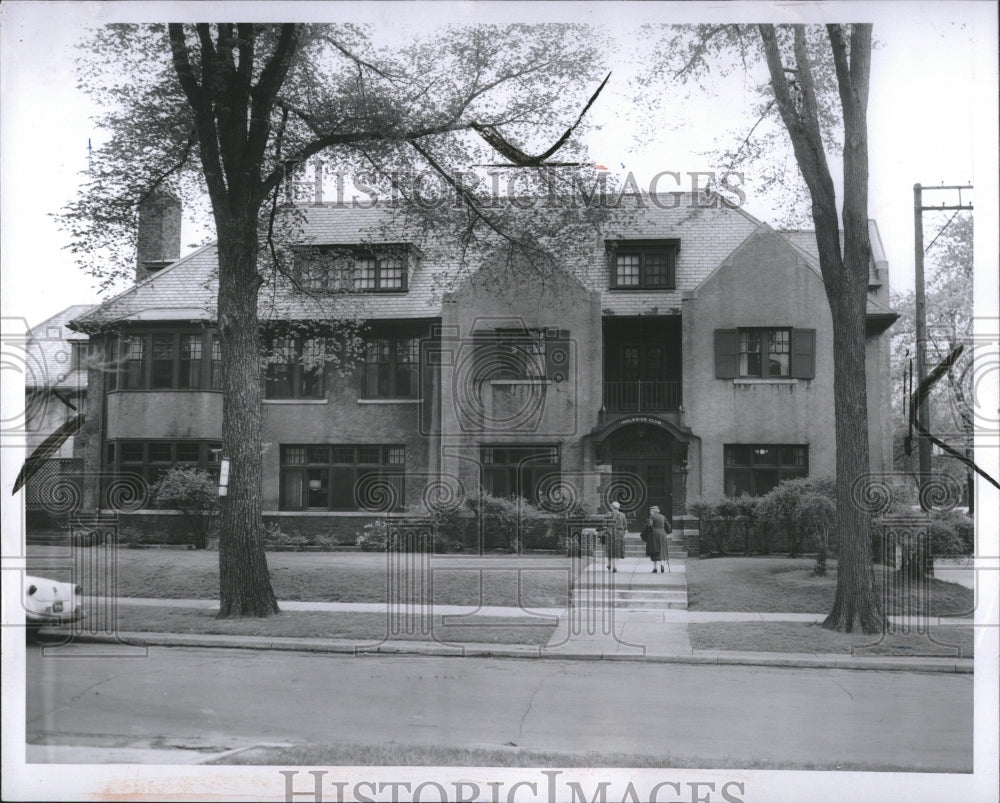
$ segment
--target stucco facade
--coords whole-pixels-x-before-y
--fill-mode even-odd
[[[804,232],[777,232],[736,208],[653,204],[638,199],[628,210],[612,209],[592,236],[567,245],[562,263],[545,271],[507,262],[470,262],[456,245],[406,231],[388,212],[315,206],[304,211],[306,244],[349,252],[353,271],[366,271],[362,292],[330,296],[331,316],[354,316],[360,345],[319,369],[288,362],[261,367],[265,386],[262,502],[267,514],[338,531],[368,516],[434,504],[435,499],[486,492],[522,495],[555,512],[577,505],[598,512],[616,498],[635,515],[652,503],[681,517],[691,499],[765,489],[785,476],[834,475],[835,451],[831,318],[814,250]],[[133,470],[151,480],[172,460],[208,468],[226,448],[221,442],[222,397],[207,361],[215,346],[212,318],[214,250],[210,245],[178,261],[77,322],[109,356],[111,368],[92,372],[89,465],[97,476]],[[869,435],[873,471],[889,468],[888,411],[888,271],[875,226],[869,301],[868,381]],[[290,286],[272,291],[261,316],[267,327],[309,319],[312,300]],[[317,342],[311,335],[283,335],[281,348],[301,356]],[[100,483],[90,488],[89,504],[103,506]]]

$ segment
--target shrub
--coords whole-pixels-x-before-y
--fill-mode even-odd
[[[941,512],[932,512],[924,516],[919,509],[912,506],[895,505],[890,511],[875,520],[873,524],[873,543],[876,561],[881,559],[883,549],[893,548],[893,552],[886,556],[891,563],[896,561],[895,548],[900,550],[901,565],[898,571],[914,576],[932,571],[934,556],[945,556],[949,557],[971,555],[974,551],[974,524],[971,518],[957,511]],[[913,519],[917,535],[908,532],[908,528],[897,525],[897,538],[894,544],[886,544],[886,530],[893,525],[893,519]],[[926,522],[926,539],[922,536]]]
[[[741,494],[735,501],[740,515],[743,519],[744,556],[749,556],[751,549],[751,539],[759,534],[760,498],[745,494]],[[759,551],[763,554],[769,553],[769,540],[765,538],[758,538]]]
[[[409,552],[426,550],[430,545],[435,552],[442,553],[463,551],[463,541],[450,530],[440,529],[435,526],[433,517],[422,515],[415,511],[407,511],[412,515],[403,519],[379,519],[368,522],[356,537],[355,542],[356,546],[363,551],[390,551]],[[430,522],[431,544],[427,544],[426,535],[428,530],[422,527],[417,528],[407,527],[416,519]]]
[[[716,542],[720,556],[726,554],[726,546],[730,541],[733,528],[740,514],[740,509],[736,500],[730,497],[724,497],[714,503],[714,514],[721,522],[721,537],[716,538]]]
[[[497,497],[485,493],[478,496],[468,498],[467,503],[474,516],[482,520],[484,547],[489,548],[504,548],[513,553],[521,552],[525,540],[543,540],[557,544],[557,539],[552,533],[552,519],[542,513],[539,509],[522,498],[510,497]]]
[[[701,544],[705,544],[710,537],[717,538],[713,524],[713,520],[715,516],[714,505],[712,502],[700,499],[692,502],[688,503],[687,508],[689,513],[697,518],[699,522],[700,535],[699,540]],[[699,551],[704,551],[703,547],[699,547]]]
[[[796,557],[801,553],[803,534],[796,521],[798,504],[805,495],[817,494],[835,501],[835,485],[832,479],[824,477],[814,478],[807,477],[782,481],[761,498],[761,526],[772,530],[782,530],[787,540],[789,557]]]
[[[191,534],[195,548],[204,549],[220,511],[217,482],[207,473],[199,469],[177,466],[167,471],[152,487],[152,498],[156,507],[179,510]]]
[[[263,534],[263,546],[266,551],[294,551],[300,547],[309,544],[308,539],[299,534],[295,529],[286,533],[278,522],[265,523]]]
[[[371,551],[382,552],[395,549],[398,545],[391,529],[387,521],[383,519],[376,519],[365,524],[362,531],[356,538],[356,545],[363,551]]]
[[[825,575],[830,536],[836,518],[836,506],[829,498],[817,493],[805,494],[799,501],[796,510],[796,523],[800,531],[804,532],[811,543],[817,551],[816,563],[814,569],[815,574],[821,576]]]
[[[974,551],[974,524],[972,519],[965,515],[956,511],[952,511],[945,513],[932,513],[929,525],[929,541],[932,555],[945,556],[959,556],[972,555]]]

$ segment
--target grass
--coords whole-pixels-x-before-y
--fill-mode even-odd
[[[430,583],[434,604],[505,606],[533,608],[565,607],[568,601],[571,563],[559,556],[535,557],[501,556],[469,557],[431,557],[427,565],[419,565],[417,556],[376,553],[321,553],[275,552],[266,554],[273,587],[278,600],[386,603],[392,586],[401,581]],[[101,575],[87,570],[81,579],[86,592],[117,596],[174,599],[218,599],[218,552],[169,550],[118,550],[114,554],[113,571],[103,589],[96,582]],[[64,547],[30,546],[28,558],[29,571],[68,582],[73,575],[68,565],[85,566],[88,559],[99,561],[103,549],[78,549],[70,554]]]
[[[826,576],[813,575],[814,560],[805,558],[767,557],[729,557],[687,561],[688,605],[689,610],[812,613],[828,613],[833,604],[836,586],[836,561],[829,561]],[[894,608],[896,613],[924,614],[934,616],[971,616],[974,606],[974,596],[971,589],[930,578],[928,588],[929,609],[914,593],[904,593],[892,587],[886,595],[880,566],[876,566],[876,583],[886,609]]]
[[[184,634],[212,634],[247,636],[365,640],[379,642],[384,640],[435,641],[446,643],[470,643],[544,645],[549,641],[556,625],[553,619],[518,617],[476,617],[474,621],[441,616],[425,617],[413,620],[391,619],[385,613],[341,612],[336,613],[304,611],[285,612],[263,619],[218,619],[213,611],[183,608],[135,605],[122,605],[117,608],[114,628],[121,632],[160,632]]]
[[[788,653],[841,653],[859,656],[933,657],[974,658],[974,635],[972,627],[931,627],[928,634],[886,634],[882,636],[857,633],[847,634],[824,629],[818,624],[794,622],[724,622],[688,625],[688,632],[693,648],[697,650],[725,650]]]
[[[971,772],[971,768],[960,770],[933,763],[933,757],[929,757],[927,766],[880,764],[875,762],[807,761],[752,759],[733,757],[601,752],[572,753],[523,749],[515,745],[498,748],[459,748],[431,745],[413,745],[392,742],[375,745],[353,743],[295,745],[290,747],[254,748],[208,762],[215,765],[251,765],[301,767],[368,766],[524,767],[529,768],[662,768],[683,769],[711,768],[724,769],[874,771],[909,772]]]

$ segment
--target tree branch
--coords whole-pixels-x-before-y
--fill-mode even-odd
[[[773,25],[758,25],[774,93],[780,114],[790,137],[799,168],[809,189],[813,204],[813,213],[824,280],[829,283],[838,278],[829,272],[834,266],[821,257],[825,253],[836,255],[835,264],[842,264],[835,192],[815,114],[816,105],[814,84],[809,67],[809,60],[804,47],[804,27],[796,26],[796,41],[797,65],[804,95],[812,95],[811,99],[803,99],[802,112],[813,111],[813,119],[808,121],[803,119],[792,100]]]
[[[205,178],[214,209],[219,210],[226,208],[227,190],[221,164],[215,125],[210,104],[203,85],[199,84],[193,70],[182,24],[171,22],[167,28],[171,45],[172,62],[182,88],[194,113],[200,153]]]
[[[375,65],[362,59],[338,41],[328,34],[322,33],[317,36],[318,40],[327,42],[353,62],[359,67],[367,69],[388,80],[395,80],[406,79],[408,76],[390,73],[381,69]]]
[[[729,164],[726,170],[732,170],[735,166],[743,149],[748,145],[754,132],[763,121],[769,114],[776,103],[776,99],[772,98],[769,102],[740,145]]]
[[[674,78],[683,78],[686,73],[693,68],[696,63],[703,57],[707,49],[707,45],[709,41],[723,30],[723,26],[707,26],[707,31],[703,31],[700,41],[693,45],[691,55],[685,65],[674,73]]]

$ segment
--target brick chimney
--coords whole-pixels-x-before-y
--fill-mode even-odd
[[[137,283],[145,280],[179,258],[181,241],[181,200],[167,190],[156,189],[140,204],[138,214],[136,277]]]

